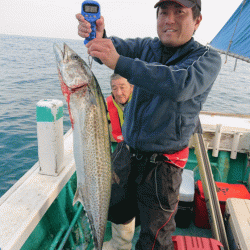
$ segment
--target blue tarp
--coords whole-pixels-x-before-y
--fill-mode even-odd
[[[247,1],[242,1],[241,5],[237,9],[228,21],[220,31],[215,37],[210,44],[213,47],[223,51],[227,52],[231,39],[232,41],[229,51],[230,52],[241,56],[250,58],[250,0],[245,0]]]

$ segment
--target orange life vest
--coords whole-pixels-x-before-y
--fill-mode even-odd
[[[122,135],[122,133],[120,121],[118,112],[117,108],[114,103],[113,100],[112,96],[108,96],[110,97],[107,97],[107,106],[110,118],[112,130],[112,134],[114,138],[117,142],[122,142],[124,139]]]

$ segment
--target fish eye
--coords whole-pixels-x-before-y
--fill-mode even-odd
[[[72,54],[71,57],[72,60],[78,60],[79,58],[79,56],[75,54]]]

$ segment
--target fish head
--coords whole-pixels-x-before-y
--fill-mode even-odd
[[[65,98],[68,105],[69,115],[73,130],[74,128],[75,120],[72,112],[70,102],[71,104],[72,94],[75,98],[75,101],[77,98],[80,102],[81,98],[79,97],[87,97],[86,93],[90,93],[90,87],[93,76],[91,70],[82,58],[76,53],[65,43],[62,51],[57,44],[54,44],[54,50],[58,71],[59,78],[63,95]]]
[[[60,48],[57,44],[54,44],[54,51],[56,59],[58,71],[59,73],[59,77],[61,81],[61,84],[65,84],[66,86],[71,92],[76,91],[85,87],[87,90],[87,88],[91,81],[92,77],[92,73],[90,69],[84,60],[66,44],[64,42],[64,48],[62,51]]]

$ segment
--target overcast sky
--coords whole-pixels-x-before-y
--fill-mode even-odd
[[[74,15],[81,11],[81,5],[82,1],[72,0],[0,0],[0,34],[9,34],[27,36],[49,37],[58,38],[81,39],[77,34],[77,21]],[[108,36],[113,35],[123,38],[146,37],[153,37],[157,36],[156,29],[156,13],[153,5],[158,1],[146,0],[112,0],[98,0],[101,7],[101,13],[104,17]],[[209,43],[224,25],[243,0],[202,0],[202,11],[203,19],[201,24],[195,35],[195,39],[204,44]]]

